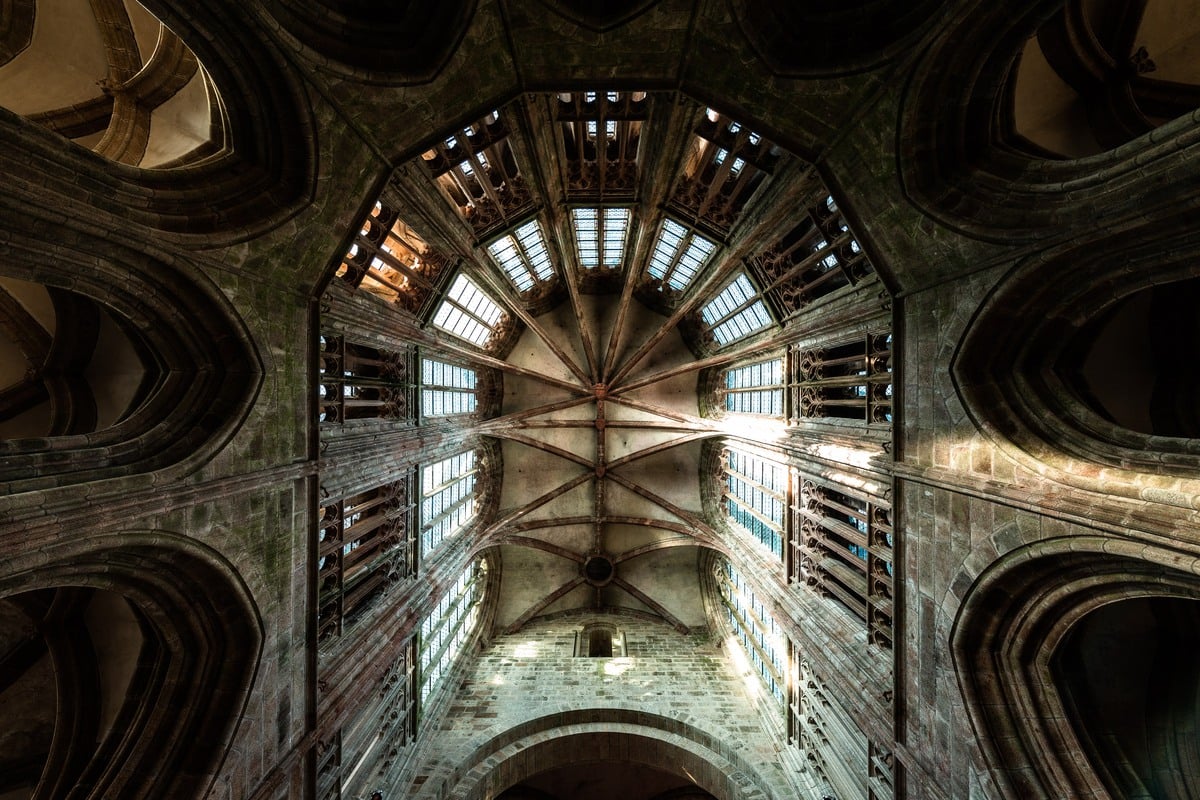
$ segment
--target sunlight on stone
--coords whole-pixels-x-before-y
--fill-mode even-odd
[[[533,658],[537,657],[539,648],[536,642],[532,641],[526,641],[515,648],[514,655],[519,658]]]
[[[736,636],[729,636],[724,641],[724,647],[734,667],[735,672],[743,678],[743,684],[748,695],[755,700],[759,699],[764,693],[762,683],[751,666],[742,647]]]
[[[627,659],[614,659],[607,662],[604,666],[604,674],[610,676],[619,677],[632,668],[633,664],[631,660]]]

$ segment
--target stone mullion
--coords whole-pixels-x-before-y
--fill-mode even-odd
[[[389,187],[397,200],[401,217],[417,222],[417,230],[430,246],[461,257],[469,257],[474,253],[475,241],[474,232],[467,221],[447,205],[447,199],[427,170],[416,159],[397,168],[389,182]]]

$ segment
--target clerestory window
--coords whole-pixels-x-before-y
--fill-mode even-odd
[[[463,529],[471,520],[475,512],[476,454],[472,449],[423,467],[421,471],[421,555],[425,558],[446,539]]]
[[[788,652],[786,636],[764,604],[738,571],[727,560],[718,575],[720,595],[727,612],[729,622],[752,667],[762,680],[770,693],[781,706],[785,703],[786,667]]]
[[[434,316],[432,325],[484,349],[505,316],[505,312],[469,278],[461,274],[456,278]]]
[[[782,357],[731,368],[726,371],[724,381],[724,408],[731,413],[754,414],[776,417],[784,417],[784,362]]]
[[[788,484],[788,469],[786,465],[766,458],[729,448],[725,450],[724,467],[726,478],[725,505],[729,519],[743,528],[755,539],[766,547],[776,556],[782,559]]]
[[[648,269],[651,276],[658,279],[675,291],[683,292],[712,256],[716,248],[716,244],[668,217],[663,223],[653,249]]]
[[[620,266],[624,257],[631,213],[629,208],[608,207],[604,208],[572,208],[572,216],[580,264],[584,269],[595,269],[599,268],[614,269]]]
[[[701,315],[721,347],[771,326],[772,319],[766,306],[745,273],[741,273],[701,310]]]
[[[474,369],[426,357],[422,359],[421,386],[421,412],[423,417],[434,417],[473,413],[477,407],[477,376]]]
[[[479,603],[482,597],[487,575],[486,563],[481,559],[467,567],[454,584],[439,600],[437,604],[421,623],[418,636],[419,644],[420,703],[424,704],[445,675],[449,672],[478,621]]]
[[[533,288],[536,282],[549,282],[555,277],[550,258],[540,226],[536,220],[532,220],[519,227],[513,232],[502,237],[488,245],[488,254],[504,272],[517,290],[523,293]]]

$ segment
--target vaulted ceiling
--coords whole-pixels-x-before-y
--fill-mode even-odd
[[[719,523],[707,519],[700,499],[704,441],[731,434],[757,443],[783,434],[784,420],[724,416],[702,389],[724,365],[778,356],[786,346],[782,325],[872,275],[866,256],[815,170],[740,119],[676,93],[597,89],[523,96],[455,129],[441,131],[425,150],[397,170],[356,235],[337,276],[417,314],[442,351],[479,365],[481,349],[503,375],[504,394],[497,414],[471,430],[500,442],[504,470],[498,514],[484,525],[482,541],[498,546],[503,571],[496,627],[513,632],[534,617],[577,609],[619,609],[658,617],[681,629],[705,624],[700,578],[701,548],[720,545]],[[477,292],[499,305],[499,316],[474,304]]]

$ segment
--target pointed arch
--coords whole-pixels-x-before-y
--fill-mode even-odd
[[[65,702],[58,705],[74,717],[60,720],[38,797],[57,783],[63,789],[86,787],[78,797],[191,796],[212,782],[227,750],[256,672],[263,639],[262,625],[250,593],[232,565],[206,546],[172,533],[153,531],[94,536],[12,558],[0,579],[0,601],[10,601],[38,614],[57,614],[46,629],[55,663],[56,691],[73,697],[97,675],[96,657],[85,627],[69,621],[79,615],[70,609],[95,590],[111,594],[127,602],[142,636],[134,677],[108,734],[97,742],[95,724],[79,725],[79,715],[98,713],[85,702]]]
[[[188,472],[209,460],[239,427],[257,394],[264,371],[248,332],[222,294],[200,276],[180,265],[170,266],[150,257],[99,240],[60,249],[57,263],[46,264],[41,238],[13,234],[6,260],[0,266],[0,274],[35,284],[73,307],[93,311],[121,329],[147,369],[126,411],[104,427],[82,425],[80,418],[88,399],[82,371],[72,364],[86,358],[79,352],[94,344],[79,332],[77,319],[49,343],[45,363],[61,366],[44,381],[52,401],[61,400],[53,418],[62,420],[47,432],[33,431],[24,437],[0,439],[0,488],[13,492],[151,471],[176,465]],[[28,221],[36,233],[37,222]]]

